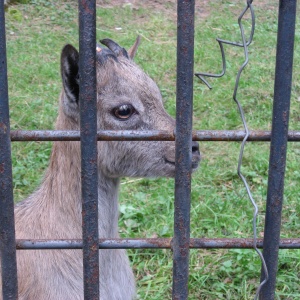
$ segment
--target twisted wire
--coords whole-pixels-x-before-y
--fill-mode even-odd
[[[222,63],[223,67],[220,74],[203,73],[203,72],[194,74],[211,89],[211,87],[207,81],[203,77],[213,77],[217,78],[221,77],[225,74],[226,70],[226,61],[224,49],[223,44],[226,44],[243,48],[245,58],[237,73],[233,95],[233,99],[237,106],[239,111],[245,132],[245,135],[241,144],[238,162],[237,171],[238,175],[242,181],[246,189],[249,198],[253,207],[253,248],[257,253],[261,261],[264,274],[264,278],[260,284],[257,288],[254,300],[258,299],[260,291],[262,287],[267,281],[269,277],[267,267],[265,261],[261,252],[257,247],[257,225],[258,207],[253,197],[246,179],[241,171],[245,145],[248,139],[249,135],[249,130],[246,121],[242,106],[241,105],[237,98],[237,94],[241,75],[249,60],[248,51],[248,47],[251,43],[253,39],[255,28],[255,16],[251,0],[246,1],[246,6],[238,18],[238,25],[239,25],[242,42],[234,42],[217,38],[219,45],[222,57]],[[243,24],[242,26],[242,20],[244,16],[248,10],[250,10],[251,18],[251,29],[249,38],[250,39],[246,40]]]

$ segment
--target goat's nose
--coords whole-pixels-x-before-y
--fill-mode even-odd
[[[194,141],[192,143],[192,152],[193,154],[197,154],[200,153],[199,148],[199,143]]]
[[[194,170],[198,167],[199,161],[200,163],[201,157],[199,147],[199,143],[197,142],[192,142],[192,169]]]

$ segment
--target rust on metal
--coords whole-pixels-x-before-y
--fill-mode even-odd
[[[173,249],[173,239],[169,238],[127,239],[99,239],[99,249]],[[206,238],[190,238],[189,248],[194,249],[217,249],[215,248],[224,249],[253,249],[253,238],[214,238],[210,239]],[[82,249],[82,240],[77,239],[63,240],[52,240],[42,239],[34,240],[16,239],[16,248],[19,250],[53,249]],[[279,249],[300,249],[300,238],[284,238],[279,240]],[[257,239],[257,248],[263,248],[263,239]]]
[[[9,108],[7,69],[6,46],[5,17],[4,1],[0,1],[0,239],[1,279],[2,293],[0,296],[1,299],[18,299],[17,272],[15,234],[14,209],[12,173],[11,148],[10,131]]]
[[[124,130],[120,131],[109,130],[97,131],[97,141],[140,141],[144,140],[157,141],[175,141],[175,136],[174,132],[162,131],[157,130],[155,131],[129,131]],[[80,141],[80,131],[49,130],[34,130],[30,131],[26,130],[12,130],[10,133],[11,141],[15,142],[18,141]],[[245,132],[242,130],[201,130],[201,131],[192,131],[192,141],[220,141],[224,142],[241,141],[245,138]],[[269,131],[255,130],[257,131],[250,131],[248,141],[255,142],[271,141],[271,132]],[[288,141],[293,142],[300,142],[300,131],[288,131]]]

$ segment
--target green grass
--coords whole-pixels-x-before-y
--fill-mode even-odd
[[[11,129],[53,129],[57,111],[57,101],[61,86],[59,71],[59,59],[61,47],[68,42],[78,46],[77,9],[73,2],[59,2],[36,0],[28,3],[10,6],[6,14],[7,24],[7,42],[11,123]],[[200,144],[203,157],[200,169],[192,178],[191,237],[221,237],[252,237],[252,218],[253,210],[244,188],[236,173],[240,143],[208,142]],[[176,48],[176,22],[171,4],[163,11],[159,12],[144,8],[134,9],[128,5],[124,7],[104,8],[98,7],[97,28],[98,39],[110,37],[128,49],[138,34],[142,35],[142,42],[135,61],[159,84],[169,114],[175,116]],[[191,250],[190,269],[190,299],[252,299],[260,278],[260,262],[253,250],[202,250]],[[256,7],[257,24],[253,43],[249,51],[250,62],[242,76],[238,96],[244,110],[249,128],[269,130],[271,126],[277,19],[276,7],[265,4]],[[120,203],[120,229],[122,237],[171,237],[173,233],[174,180],[170,179],[123,179]],[[232,96],[236,72],[243,59],[243,49],[225,46],[227,61],[227,74],[221,79],[208,79],[214,89],[209,90],[195,78],[194,91],[194,129],[241,129],[242,123]],[[239,40],[237,18],[244,5],[244,1],[219,1],[208,6],[210,13],[207,18],[196,18],[195,47],[195,72],[220,72],[221,60],[216,38]],[[140,299],[170,299],[172,283],[172,253],[168,250],[129,250],[136,275]],[[47,165],[52,143],[22,143],[16,142],[12,144],[15,201],[23,199],[36,188]],[[269,143],[248,143],[245,149],[242,171],[246,176],[259,208],[258,236],[263,232],[268,169]],[[300,181],[299,163],[300,145],[296,143],[289,143],[282,227],[282,237],[299,237],[300,231],[299,215]],[[281,250],[276,294],[278,299],[296,299],[300,297],[300,269],[299,250]],[[294,75],[290,119],[290,129],[299,130],[300,69],[299,16],[295,44]]]

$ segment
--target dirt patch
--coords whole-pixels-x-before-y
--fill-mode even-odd
[[[153,11],[157,11],[165,13],[170,16],[171,15],[176,16],[177,12],[177,0],[98,0],[97,5],[104,7],[108,7],[112,8],[118,6],[130,6],[134,9],[138,9],[142,7]],[[210,11],[209,4],[209,0],[204,0],[196,2],[195,7],[195,14],[197,17],[204,18],[208,16]]]
[[[177,16],[177,0],[97,0],[97,5],[104,7],[108,7],[112,8],[118,6],[130,6],[134,9],[138,9],[142,7],[148,9],[152,11],[157,11],[165,13],[169,16]],[[210,13],[211,7],[208,0],[203,0],[201,1],[195,1],[195,14],[196,18],[200,19],[207,18]],[[261,1],[253,3],[254,7],[265,9],[276,9],[278,4],[272,0],[261,0]],[[246,1],[240,0],[230,0],[230,6],[236,6],[236,5],[244,7]]]

